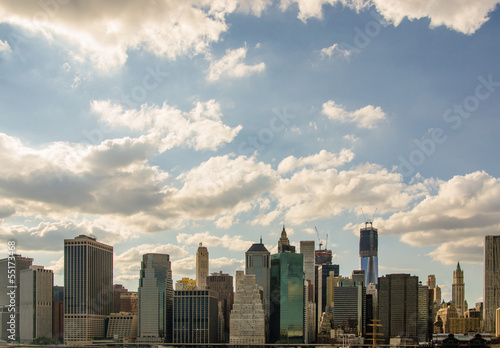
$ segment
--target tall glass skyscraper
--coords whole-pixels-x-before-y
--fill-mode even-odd
[[[372,226],[372,222],[365,222],[365,228],[360,228],[360,242],[359,246],[360,264],[360,268],[365,271],[365,286],[368,286],[370,283],[377,284],[378,280],[378,230]]]
[[[273,343],[303,343],[304,338],[303,323],[304,298],[303,293],[303,255],[290,252],[277,253],[271,256],[271,271],[270,284],[271,292],[270,341]]]
[[[257,284],[263,288],[263,301],[265,316],[269,319],[270,284],[270,253],[264,245],[261,237],[260,243],[254,243],[245,254],[245,275],[255,275]]]
[[[156,342],[172,342],[172,323],[173,299],[174,295],[171,266],[168,254],[160,254],[151,253],[143,255],[141,267],[138,292],[139,296],[139,307],[138,342]]]

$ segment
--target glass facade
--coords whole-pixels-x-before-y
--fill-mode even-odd
[[[360,241],[359,245],[360,265],[361,270],[365,270],[365,286],[371,283],[376,284],[378,283],[378,230],[372,227],[371,222],[366,222],[365,227],[360,230]]]
[[[271,296],[270,339],[272,343],[302,343],[304,338],[303,327],[303,310],[304,306],[303,299],[303,255],[294,253],[285,252],[277,254],[271,255],[271,274],[270,278]]]

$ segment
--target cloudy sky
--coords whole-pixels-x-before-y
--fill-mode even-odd
[[[54,0],[22,2],[5,0],[0,5],[0,237],[5,255],[7,240],[17,240],[17,251],[56,272],[55,283],[62,286],[62,239],[92,233],[101,241],[114,246],[114,281],[136,291],[141,254],[158,251],[172,255],[174,278],[194,277],[194,255],[200,241],[210,249],[210,270],[232,273],[243,266],[244,251],[261,237],[273,253],[284,221],[292,244],[310,240],[327,239],[343,276],[359,268],[358,233],[367,216],[379,230],[379,274],[403,272],[418,275],[425,283],[427,275],[435,273],[446,300],[451,297],[452,272],[459,260],[465,272],[466,298],[471,306],[482,297],[484,235],[500,233],[500,203],[499,121],[500,100],[500,11],[495,0],[472,1],[342,0],[237,0],[87,1]]]

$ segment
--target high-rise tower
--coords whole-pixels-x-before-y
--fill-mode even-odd
[[[361,269],[365,271],[365,286],[368,286],[370,283],[377,284],[378,280],[378,230],[372,226],[372,222],[365,222],[365,228],[360,228],[360,242],[359,246],[360,262]]]
[[[270,253],[262,242],[262,237],[259,243],[254,243],[245,254],[245,275],[255,275],[257,285],[261,286],[263,290],[263,299],[264,313],[266,314],[266,318],[269,319],[270,311],[269,313],[270,289]]]
[[[484,303],[483,320],[484,331],[487,332],[493,333],[495,329],[495,321],[496,309],[500,307],[500,235],[489,235],[485,237],[484,282],[484,290],[483,299]]]
[[[93,236],[80,235],[72,239],[64,239],[64,344],[87,344],[97,337],[102,337],[106,336],[105,327],[106,317],[112,312],[113,290],[113,247],[97,241]]]
[[[278,242],[278,253],[286,252],[290,252],[295,253],[295,246],[290,245],[285,228],[284,224],[283,227],[280,238]]]
[[[138,295],[139,299],[139,308],[138,341],[148,343],[173,342],[172,333],[172,317],[174,292],[173,287],[171,264],[168,254],[162,254],[150,253],[144,255],[141,264]]]
[[[199,247],[196,254],[196,285],[197,289],[201,290],[206,289],[206,280],[208,276],[209,272],[209,256],[208,249],[202,246],[202,243],[199,243]]]
[[[465,299],[465,293],[464,274],[458,261],[456,270],[453,273],[452,296],[452,302],[454,303],[458,313],[459,317],[463,317],[465,312],[467,309]]]

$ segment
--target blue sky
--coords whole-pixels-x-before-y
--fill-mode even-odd
[[[459,260],[465,273],[466,297],[471,307],[482,297],[484,235],[497,233],[500,226],[500,167],[497,159],[500,97],[499,39],[500,19],[497,0],[471,1],[304,0],[148,1],[78,1],[52,0],[36,2],[2,1],[0,13],[0,240],[17,240],[17,251],[56,272],[55,283],[62,285],[62,239],[90,232],[115,248],[115,281],[135,291],[142,253],[165,252],[172,256],[174,278],[194,277],[194,257],[199,241],[208,247],[211,260],[210,270],[233,273],[244,266],[244,251],[261,236],[270,250],[275,253],[283,220],[292,243],[318,239],[314,225],[332,249],[344,277],[359,267],[357,232],[364,224],[363,210],[379,230],[379,274],[402,272],[418,275],[425,284],[428,274],[435,274],[445,299],[451,299],[452,272]]]

